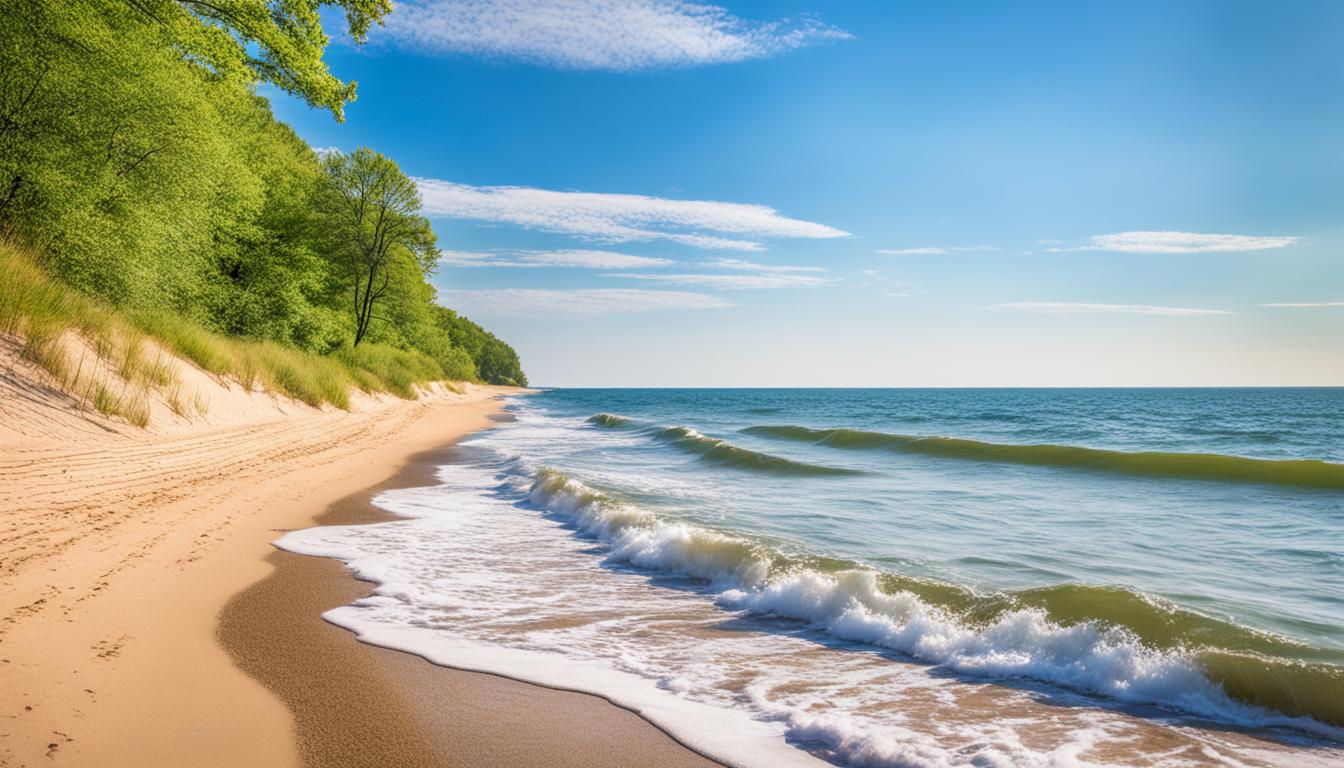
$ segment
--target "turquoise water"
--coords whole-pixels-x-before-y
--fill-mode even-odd
[[[798,753],[845,765],[1209,764],[1332,765],[1344,759],[1344,403],[1342,389],[1173,390],[550,390],[510,401],[510,421],[466,441],[435,487],[387,493],[376,502],[408,520],[380,525],[299,532],[281,542],[296,551],[339,557],[380,586],[378,597],[328,615],[368,639],[450,663],[466,654],[486,669],[600,693],[641,711],[691,744],[728,726],[696,727],[698,706],[743,716],[742,740],[758,726]],[[734,764],[780,765],[784,755],[712,741],[704,749]],[[690,708],[664,711],[662,697]]]

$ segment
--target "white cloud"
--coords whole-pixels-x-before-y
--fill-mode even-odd
[[[666,266],[675,262],[666,259],[638,256],[608,251],[576,250],[535,251],[468,252],[445,250],[440,252],[439,263],[456,267],[542,268],[547,267],[602,269],[642,268]]]
[[[939,247],[915,247],[917,248],[894,249],[880,249],[875,252],[885,255],[941,255],[949,252],[947,248]]]
[[[769,57],[820,42],[848,39],[850,34],[812,18],[758,22],[737,18],[721,7],[678,0],[404,0],[387,18],[385,30],[374,33],[398,44],[432,54],[459,54],[518,60],[565,69],[632,70],[714,64]]]
[[[819,273],[828,272],[825,268],[810,266],[776,265],[768,265],[739,259],[725,258],[716,258],[701,264],[701,266],[720,269],[770,273]]]
[[[992,305],[994,309],[1006,309],[1037,313],[1060,314],[1083,314],[1116,313],[1177,316],[1225,315],[1234,313],[1225,310],[1182,308],[1135,304],[1078,303],[1058,302],[1017,302]]]
[[[427,215],[492,222],[569,235],[606,243],[657,240],[667,240],[697,247],[756,251],[763,250],[762,238],[835,238],[848,236],[847,232],[822,224],[784,217],[772,208],[762,205],[692,200],[677,200],[639,195],[557,191],[523,187],[495,186],[478,187],[439,180],[416,178]]]
[[[484,290],[451,290],[439,292],[444,304],[471,316],[504,315],[590,315],[670,310],[711,309],[733,305],[716,296],[691,292],[630,289],[587,289],[565,290],[530,289],[488,289]]]
[[[333,146],[327,146],[325,147],[313,147],[314,153],[321,159],[325,159],[330,156],[343,154],[340,148]]]
[[[1282,248],[1300,242],[1302,238],[1294,236],[1262,236],[1198,233],[1174,231],[1130,231],[1093,236],[1086,245],[1069,248],[1060,247],[1046,249],[1051,252],[1098,250],[1129,253],[1154,253],[1181,254],[1252,251]]]
[[[1285,308],[1314,308],[1337,307],[1344,307],[1344,301],[1335,301],[1333,302],[1310,302],[1288,303],[1263,303],[1260,305],[1264,307]]]
[[[942,255],[963,252],[975,252],[998,251],[998,247],[982,245],[975,246],[919,247],[897,249],[878,249],[877,253],[885,255]]]
[[[818,286],[829,281],[824,278],[806,275],[773,273],[765,274],[639,274],[621,273],[608,276],[630,279],[650,281],[676,285],[698,285],[729,289],[758,289]]]

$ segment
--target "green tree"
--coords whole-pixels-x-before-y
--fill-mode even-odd
[[[179,316],[228,335],[281,342],[319,353],[333,353],[383,380],[406,361],[414,361],[418,376],[524,383],[514,350],[470,321],[436,305],[434,287],[427,281],[438,256],[414,186],[391,161],[368,150],[324,161],[286,125],[278,122],[254,88],[255,72],[227,78],[181,44],[181,35],[144,11],[175,7],[171,0],[0,0],[0,232],[39,252],[42,266],[67,283],[145,318]],[[411,379],[400,376],[399,391],[409,391]]]
[[[255,109],[254,97],[243,88],[211,78],[185,62],[154,28],[123,6],[86,0],[15,0],[0,17],[0,124],[0,184],[4,189],[0,223],[45,252],[53,269],[76,286],[121,304],[187,307],[198,297],[199,273],[222,225],[254,208],[261,194],[220,123],[238,110]]]
[[[164,27],[187,59],[202,64],[218,76],[243,81],[264,80],[306,100],[310,105],[328,109],[342,121],[344,105],[355,99],[356,83],[343,83],[332,74],[322,58],[329,41],[321,26],[320,9],[328,5],[344,10],[348,35],[358,44],[363,44],[372,25],[380,22],[392,8],[390,0],[126,0],[130,6]]]
[[[474,322],[445,307],[434,306],[434,320],[439,329],[446,332],[453,346],[466,352],[471,358],[478,378],[487,383],[520,386],[527,386],[528,380],[522,369],[518,355],[513,348]]]
[[[367,148],[361,148],[350,154],[333,153],[323,161],[326,173],[322,208],[330,217],[334,237],[333,252],[340,262],[347,280],[355,321],[354,346],[358,345],[367,335],[374,320],[389,320],[384,316],[376,314],[384,297],[402,281],[393,279],[414,268],[420,283],[432,272],[437,259],[436,238],[426,219],[420,215],[421,201],[416,185],[388,158]]]

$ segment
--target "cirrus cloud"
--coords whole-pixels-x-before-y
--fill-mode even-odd
[[[696,285],[727,289],[762,289],[817,286],[829,282],[825,278],[807,275],[780,273],[732,274],[659,274],[637,273],[618,273],[607,276],[621,278],[657,282],[674,285]]]
[[[671,310],[696,310],[733,306],[717,296],[693,292],[628,289],[586,289],[560,290],[515,288],[510,289],[454,290],[441,291],[440,296],[444,304],[471,316],[510,315],[593,315]]]
[[[429,216],[481,221],[574,236],[601,243],[665,240],[696,247],[756,251],[764,250],[763,239],[778,238],[824,239],[846,237],[849,233],[823,224],[790,218],[765,205],[696,200],[679,200],[638,195],[561,191],[509,186],[474,186],[435,179],[417,178],[425,213]]]
[[[1086,244],[1074,247],[1057,247],[1045,249],[1050,252],[1084,251],[1091,250],[1131,253],[1187,254],[1255,251],[1282,248],[1298,243],[1302,238],[1294,236],[1264,236],[1184,232],[1180,231],[1129,231],[1092,236]]]
[[[700,263],[700,266],[718,269],[768,273],[815,273],[828,272],[826,268],[811,266],[779,265],[771,265],[739,259],[727,258],[718,258]]]
[[[1281,308],[1319,308],[1344,307],[1344,301],[1334,301],[1330,302],[1304,302],[1282,303],[1263,303],[1260,305],[1264,307]]]
[[[440,252],[439,264],[456,267],[525,268],[567,268],[612,269],[660,267],[675,263],[667,259],[638,256],[602,250],[567,249],[552,251],[499,251],[473,252],[446,250]]]
[[[386,20],[386,29],[375,32],[375,38],[429,54],[482,56],[486,58],[516,60],[564,69],[625,71],[728,63],[769,57],[821,42],[849,39],[850,34],[810,17],[756,23],[736,17],[719,6],[677,0],[403,0]]]
[[[1233,313],[1226,310],[1171,307],[1137,304],[1084,303],[1074,302],[1013,302],[993,305],[991,309],[1004,309],[1036,313],[1057,314],[1088,314],[1113,313],[1176,316],[1228,315]]]
[[[875,252],[884,255],[943,255],[964,252],[978,252],[997,251],[1002,249],[994,246],[978,245],[976,246],[936,246],[916,247],[897,249],[880,249]]]

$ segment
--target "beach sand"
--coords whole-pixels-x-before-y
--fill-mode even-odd
[[[352,634],[318,618],[322,612],[369,594],[372,585],[355,581],[339,562],[275,551],[267,557],[276,571],[231,600],[221,615],[220,636],[240,667],[275,691],[296,715],[300,751],[305,764],[316,766],[551,766],[716,766],[692,753],[637,716],[590,695],[547,689],[497,676],[437,667],[415,656],[360,644]],[[452,447],[420,453],[393,479],[334,503],[317,522],[329,525],[365,524],[391,519],[369,503],[378,490],[434,484],[433,467],[452,460]]]
[[[637,716],[594,697],[552,691],[496,677],[437,668],[415,657],[358,644],[348,632],[322,622],[319,613],[368,591],[338,563],[280,553],[270,543],[286,530],[310,525],[334,503],[330,520],[369,520],[366,489],[387,482],[423,482],[427,452],[489,425],[506,390],[474,386],[461,396],[440,389],[417,401],[359,397],[352,412],[319,410],[233,387],[215,393],[209,418],[135,429],[83,413],[8,355],[0,375],[0,766],[70,766],[525,765],[706,764]]]

